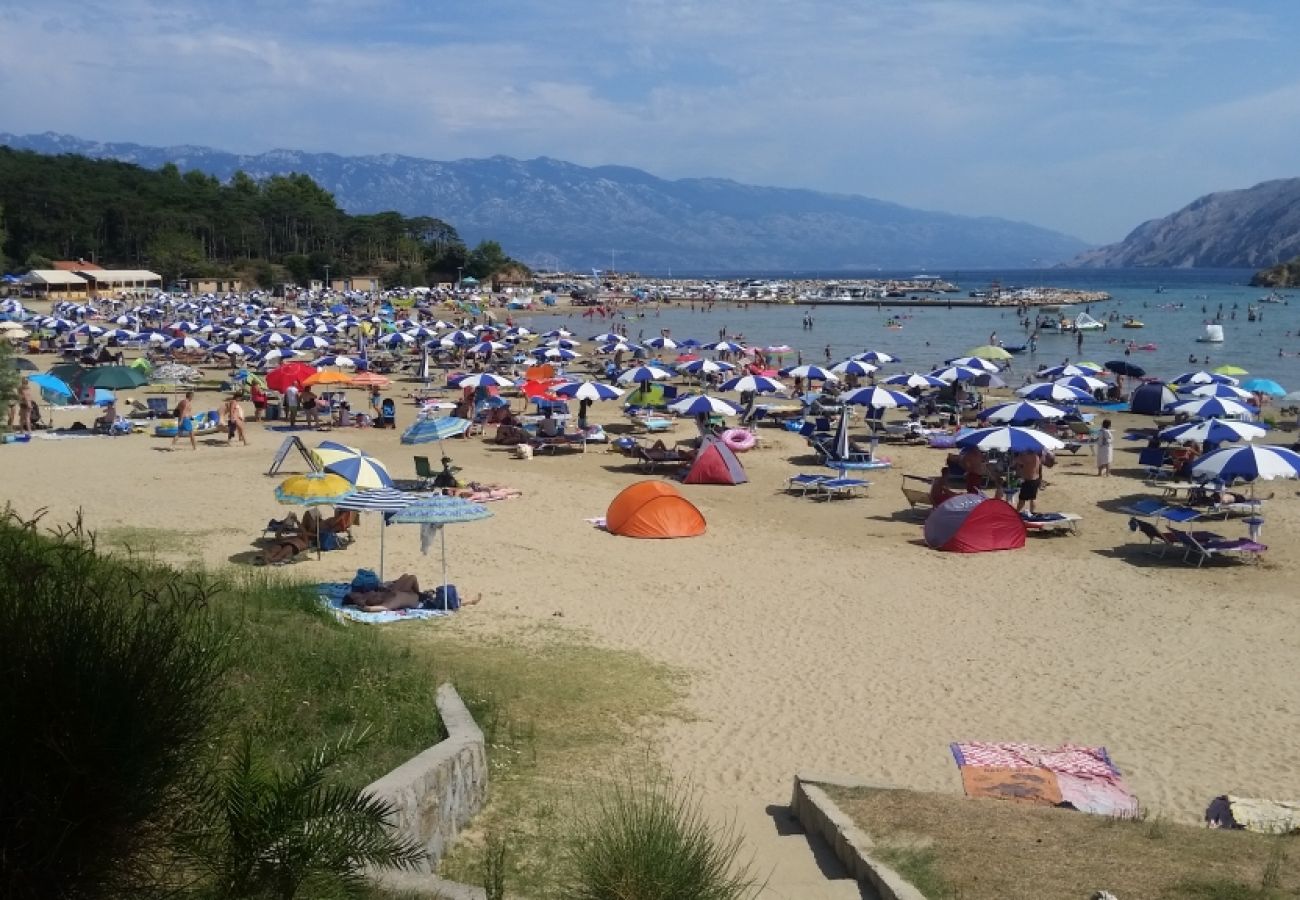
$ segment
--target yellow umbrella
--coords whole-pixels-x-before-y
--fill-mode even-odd
[[[970,351],[969,355],[988,360],[1004,360],[1012,358],[1012,354],[1000,347],[992,345],[983,345]]]
[[[354,486],[341,476],[326,471],[290,476],[275,491],[275,496],[280,503],[290,505],[313,506],[332,504],[355,492]],[[319,518],[317,518],[317,530],[316,541],[319,560],[321,553],[319,527]]]
[[[303,382],[304,385],[326,384],[346,384],[351,383],[353,377],[338,371],[326,370],[324,371],[319,371],[312,375],[307,377]]]
[[[1248,370],[1231,364],[1226,364],[1213,369],[1213,372],[1217,374],[1232,377],[1249,374]]]

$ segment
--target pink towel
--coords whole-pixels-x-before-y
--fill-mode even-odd
[[[989,766],[1013,768],[1043,768],[1054,772],[1089,777],[1113,777],[1119,774],[1104,748],[1067,745],[1056,747],[1010,742],[965,742],[953,744],[954,755],[959,766]]]

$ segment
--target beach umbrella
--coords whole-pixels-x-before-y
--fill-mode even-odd
[[[1254,392],[1276,397],[1284,396],[1287,392],[1279,383],[1270,379],[1262,378],[1254,378],[1244,382],[1239,386],[1248,391]]]
[[[266,375],[266,384],[273,390],[282,393],[291,385],[297,385],[316,373],[315,368],[300,362],[289,362],[281,365]]]
[[[838,382],[839,378],[834,372],[815,365],[801,365],[780,370],[780,374],[785,377],[802,378],[810,381],[814,380]]]
[[[739,352],[745,349],[744,345],[735,342],[724,340],[716,342],[702,345],[702,349],[711,350],[715,352]]]
[[[358,368],[362,363],[353,357],[345,355],[327,355],[317,359],[311,364],[319,368],[329,367],[350,368]]]
[[[552,391],[558,396],[579,400],[604,401],[617,399],[622,396],[623,392],[615,387],[594,381],[586,382],[570,382],[556,386]]]
[[[1086,390],[1068,386],[1058,382],[1042,382],[1026,385],[1016,390],[1017,395],[1029,400],[1071,403],[1084,402],[1093,400],[1092,394]]]
[[[730,416],[735,415],[740,411],[729,402],[704,394],[697,394],[684,397],[668,405],[668,409],[683,415],[715,415]]]
[[[475,343],[479,339],[476,332],[464,330],[458,330],[445,335],[443,339],[450,339],[455,346],[463,346]]]
[[[1197,385],[1219,383],[1237,384],[1236,378],[1201,370],[1193,372],[1185,372],[1170,380],[1169,384],[1178,385]]]
[[[460,388],[485,386],[490,387],[515,387],[515,382],[508,378],[492,373],[477,373],[475,374],[467,375],[455,381],[454,386]]]
[[[619,352],[628,353],[634,353],[644,349],[640,345],[623,342],[601,344],[597,349],[599,353],[612,355]]]
[[[935,378],[945,383],[973,381],[986,374],[979,370],[963,366],[951,366],[928,373]]]
[[[995,406],[977,413],[977,418],[982,421],[1004,424],[1026,424],[1034,422],[1062,418],[1066,414],[1064,410],[1051,404],[1031,401],[1016,401]]]
[[[448,416],[440,418],[419,418],[407,428],[399,440],[404,444],[422,444],[458,436],[466,432],[472,423],[467,419]]]
[[[1099,378],[1086,375],[1074,375],[1055,379],[1053,383],[1069,388],[1074,388],[1089,393],[1100,389],[1104,390],[1109,388],[1108,383]]]
[[[391,487],[383,487],[361,490],[341,499],[335,504],[336,508],[364,512],[380,512],[380,557],[377,576],[382,584],[384,579],[384,561],[385,555],[384,542],[387,514],[399,511],[415,502],[416,496]]]
[[[188,333],[196,332],[201,327],[199,323],[187,320],[182,320],[172,323],[171,328]]]
[[[1242,367],[1230,364],[1225,364],[1215,368],[1213,371],[1215,374],[1232,377],[1240,376],[1249,374],[1249,372]]]
[[[1187,441],[1218,443],[1240,441],[1250,441],[1266,435],[1267,429],[1262,426],[1251,423],[1211,418],[1200,422],[1180,424],[1160,430],[1159,435],[1162,439],[1181,442]]]
[[[314,472],[289,477],[275,489],[275,497],[281,504],[305,506],[310,507],[335,503],[353,493],[356,489],[346,479],[329,472]],[[317,536],[318,560],[321,556],[319,530]]]
[[[941,388],[946,386],[947,382],[931,375],[913,372],[904,373],[886,378],[881,383],[887,385],[912,388]]]
[[[311,350],[328,348],[330,342],[320,337],[313,335],[306,335],[292,342],[291,348],[297,350]]]
[[[375,340],[377,345],[392,349],[393,348],[413,344],[417,339],[409,333],[405,332],[393,332]]]
[[[1012,358],[1012,354],[1002,347],[994,345],[983,345],[968,351],[971,357],[979,358],[985,360],[1006,360]]]
[[[278,346],[288,344],[292,339],[278,332],[269,331],[261,334],[254,339],[252,343],[258,346]]]
[[[246,347],[238,343],[230,342],[217,348],[217,352],[219,352],[227,355],[238,356],[250,355],[251,351]]]
[[[607,332],[591,336],[588,340],[598,343],[617,343],[625,340],[624,336],[617,333]]]
[[[546,342],[545,346],[552,347],[558,347],[566,349],[574,349],[582,343],[574,338],[556,338]]]
[[[878,371],[878,366],[862,361],[851,358],[837,364],[830,370],[840,375],[866,377]]]
[[[717,373],[732,370],[736,367],[729,363],[706,359],[695,359],[676,366],[678,371],[698,376],[704,374]]]
[[[447,590],[446,538],[445,533],[447,525],[471,522],[491,517],[492,513],[486,506],[457,497],[437,494],[420,498],[404,508],[389,515],[388,521],[394,524],[417,524],[421,526],[421,539],[422,551],[427,553],[435,531],[440,535],[442,555],[442,579],[445,597]]]
[[[1300,477],[1300,454],[1286,448],[1267,444],[1239,446],[1221,449],[1205,455],[1193,462],[1191,470],[1194,477],[1217,480],[1228,485],[1236,480],[1250,481]]]
[[[288,359],[293,359],[301,354],[287,347],[276,347],[267,351],[258,358],[258,362],[264,365],[277,362]]]
[[[629,368],[618,375],[616,379],[619,383],[640,383],[644,384],[649,382],[670,379],[673,374],[663,369],[652,365]]]
[[[351,385],[354,387],[386,387],[391,384],[391,380],[383,375],[366,371],[364,371],[352,376]]]
[[[1212,397],[1227,398],[1239,400],[1251,400],[1253,396],[1251,392],[1236,386],[1224,383],[1214,383],[1216,384],[1188,385],[1180,387],[1179,392],[1199,397]]]
[[[959,366],[973,369],[991,374],[999,372],[1000,368],[992,362],[977,356],[968,356],[952,358],[945,361],[945,366]]]
[[[104,335],[105,329],[99,326],[89,323],[83,323],[72,330],[71,334],[82,334],[94,337]]]
[[[876,350],[870,350],[855,355],[851,358],[864,362],[880,365],[901,362],[900,358],[894,356],[885,352]],[[788,352],[788,347],[784,349]]]
[[[342,372],[330,370],[316,370],[310,375],[306,377],[302,380],[302,386],[309,386],[323,384],[327,385],[334,384],[351,384],[352,380],[352,376]]]
[[[17,356],[12,356],[11,361],[12,367],[20,371],[38,371],[38,366],[31,360],[25,357]]]
[[[1003,425],[999,426],[973,430],[955,440],[958,447],[973,447],[983,450],[997,450],[1015,452],[1029,451],[1040,452],[1064,448],[1064,443],[1056,438],[1043,432],[1030,428]]]
[[[71,397],[74,393],[70,386],[60,378],[52,374],[35,374],[28,377],[29,383],[36,386],[41,390],[58,396]]]
[[[481,355],[490,355],[496,352],[509,349],[509,345],[505,343],[491,340],[486,340],[473,344],[468,348],[468,352]]]
[[[1200,418],[1221,417],[1238,417],[1251,415],[1252,411],[1243,404],[1233,399],[1214,397],[1208,397],[1174,404],[1169,408],[1172,412]]]
[[[787,386],[776,380],[765,376],[748,374],[727,380],[720,386],[720,390],[745,393],[783,393],[788,390]]]
[[[206,341],[189,336],[184,336],[167,341],[164,345],[165,348],[173,350],[183,350],[204,349],[210,346]]]
[[[549,330],[543,333],[539,336],[543,339],[568,338],[573,337],[573,333],[563,328]]]
[[[85,370],[77,380],[80,387],[93,387],[117,390],[137,387],[148,383],[148,376],[138,369],[127,366],[104,366]]]
[[[841,403],[866,406],[874,409],[905,408],[915,405],[915,400],[906,394],[877,386],[856,389],[843,393],[839,398]]]
[[[331,472],[344,478],[355,487],[361,489],[392,487],[392,480],[385,466],[378,460],[362,450],[333,441],[323,441],[312,452],[318,463],[325,471]]]
[[[656,336],[644,341],[645,346],[660,349],[676,349],[678,346],[677,342],[666,336]]]

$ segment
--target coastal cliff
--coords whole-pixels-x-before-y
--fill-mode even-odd
[[[1285,288],[1300,287],[1300,255],[1288,261],[1256,272],[1250,281],[1250,285],[1256,287]]]

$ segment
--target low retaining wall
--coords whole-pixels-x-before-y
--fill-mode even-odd
[[[390,803],[396,811],[393,827],[401,836],[413,840],[426,850],[426,858],[418,873],[374,873],[382,883],[403,889],[435,893],[450,897],[483,895],[475,888],[462,895],[463,886],[441,882],[430,875],[461,831],[486,802],[488,783],[488,767],[484,735],[452,685],[443,683],[436,692],[436,705],[449,736],[366,787],[367,792]]]
[[[923,894],[890,868],[871,856],[872,842],[818,785],[826,784],[843,787],[879,787],[855,779],[799,773],[795,778],[791,811],[807,832],[821,836],[853,877],[870,888],[880,900],[926,900]]]

